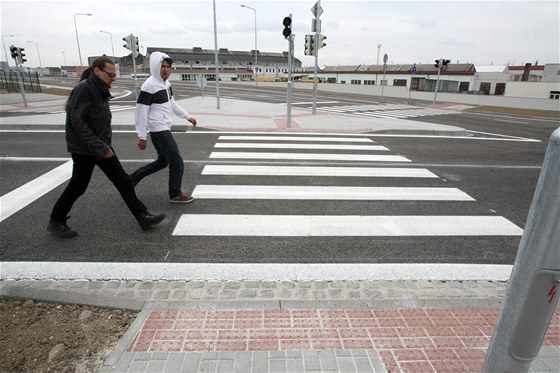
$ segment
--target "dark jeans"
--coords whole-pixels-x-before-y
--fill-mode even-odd
[[[144,177],[159,171],[169,166],[169,175],[168,192],[170,198],[176,197],[181,194],[181,187],[184,170],[184,164],[177,144],[172,135],[171,131],[168,130],[159,132],[150,132],[151,139],[158,156],[156,160],[138,169],[131,175],[132,181],[134,185],[138,184]]]
[[[96,164],[100,168],[115,186],[133,215],[138,219],[141,214],[147,212],[147,208],[136,196],[130,177],[125,171],[116,155],[114,157],[105,159],[97,159],[93,156],[72,153],[73,165],[73,172],[69,183],[62,194],[54,206],[51,215],[51,219],[60,222],[65,222],[68,214],[77,199],[84,194],[91,179],[92,173]]]

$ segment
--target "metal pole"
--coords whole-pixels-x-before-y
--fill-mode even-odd
[[[3,47],[6,59],[6,61],[9,68],[9,58],[7,54],[6,46],[5,44],[4,37],[15,37],[15,35],[1,35]]]
[[[294,45],[294,35],[293,33],[288,36],[289,43],[288,58],[288,68],[287,99],[287,128],[291,128],[291,112],[292,90],[292,60]],[[292,14],[290,14],[289,17],[292,18]]]
[[[74,16],[74,20],[75,30],[78,48],[80,65],[80,72],[83,66],[82,60],[80,47],[78,34],[76,20],[76,16],[79,15],[92,16],[92,14],[88,13],[75,13]]]
[[[313,37],[315,38],[314,42],[315,46],[315,57],[314,72],[313,95],[312,114],[316,114],[317,97],[318,75],[318,55],[320,47],[319,44],[319,36],[318,36],[320,32],[317,30],[318,26],[316,26],[315,34]],[[321,12],[316,12],[316,25],[320,25],[320,18]],[[317,8],[321,10],[320,1],[318,0],[316,4]]]
[[[258,87],[258,80],[257,82],[258,75],[257,66],[258,62],[257,55],[258,55],[257,50],[257,14],[256,9],[253,8],[245,5],[241,5],[241,7],[247,8],[252,10],[254,11],[255,23],[255,32],[254,30],[255,38],[255,64],[254,68],[255,74],[255,86]]]
[[[378,50],[377,55],[377,60],[376,64],[379,65],[380,47],[381,49],[382,44],[378,44],[377,46]]]
[[[536,358],[555,309],[558,303],[560,274],[560,127],[551,134],[545,157],[515,261],[504,300],[490,344],[483,369],[483,373],[528,372],[532,361]]]
[[[26,98],[24,85],[23,82],[23,76],[21,72],[20,67],[17,60],[14,58],[15,65],[17,70],[17,81],[20,88],[20,92],[21,92],[25,108],[26,107],[28,106]]]
[[[433,101],[433,105],[431,106],[435,106],[438,89],[439,83],[440,74],[442,66],[443,58],[440,58],[438,68],[438,72],[435,89]]]
[[[216,86],[216,93],[217,105],[217,109],[220,110],[220,103],[219,82],[220,78],[219,77],[219,66],[218,51],[217,32],[216,9],[216,4],[215,0],[213,0],[213,7],[214,29],[214,33],[215,55],[215,70],[216,80],[215,78]]]
[[[39,66],[42,70],[42,64],[40,55],[38,45],[38,43],[33,41],[28,41],[28,43],[32,43],[35,44],[37,53],[38,55],[39,62]]]
[[[112,56],[115,63],[116,61],[116,59],[114,51],[113,42],[112,33],[107,31],[100,30],[100,32],[104,33],[108,33],[110,35],[112,51]]]

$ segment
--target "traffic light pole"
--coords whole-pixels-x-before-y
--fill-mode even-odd
[[[15,55],[14,57],[14,52],[12,52],[13,45],[10,49],[14,60],[17,71],[16,77],[22,96],[25,108],[26,107],[28,107],[25,92],[23,81],[23,76],[21,72],[20,65],[18,61],[18,57],[21,58],[21,56]]]
[[[435,106],[437,95],[439,84],[440,73],[442,68],[443,60],[443,58],[442,57],[439,61],[438,68],[438,72],[435,89],[434,95],[433,102],[432,106]]]
[[[288,71],[287,94],[287,128],[291,128],[291,112],[292,90],[292,61],[294,46],[294,35],[295,34],[291,33],[288,38],[289,43],[288,58]],[[290,14],[290,18],[293,16]]]

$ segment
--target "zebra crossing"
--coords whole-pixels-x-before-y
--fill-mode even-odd
[[[379,105],[346,105],[340,106],[320,107],[318,110],[327,112],[349,114],[364,117],[387,118],[406,118],[426,116],[457,114],[461,111],[453,110],[445,110],[433,108],[427,108],[410,105],[386,104],[381,104]]]
[[[424,186],[426,181],[440,179],[437,175],[425,168],[405,166],[412,161],[402,156],[389,154],[391,149],[378,145],[369,137],[346,136],[256,135],[220,135],[209,158],[222,161],[226,164],[206,164],[201,173],[203,182],[194,188],[193,197],[200,200],[252,200],[255,204],[265,200],[306,201],[332,201],[343,204],[349,201],[431,201],[435,203],[456,202],[475,202],[474,198],[457,188]],[[486,215],[369,215],[357,214],[325,215],[247,214],[241,211],[237,214],[202,213],[182,214],[173,232],[175,236],[329,237],[400,236],[520,236],[523,230],[502,216]],[[237,183],[212,185],[204,183],[204,177],[249,176],[262,178],[263,185]],[[340,185],[351,178],[359,178],[363,181],[385,178],[395,180],[392,186],[362,186]],[[337,185],[308,185],[293,176],[304,176],[320,182],[326,177],[337,178]],[[267,159],[267,165],[237,164],[233,160],[258,160]],[[424,185],[412,186],[400,186],[395,178],[405,178],[408,182],[423,181]],[[290,180],[290,185],[271,185],[265,181],[270,177],[279,180]],[[314,165],[283,165],[292,160],[312,160]],[[357,160],[380,162],[375,165],[355,166]],[[337,166],[322,166],[319,161],[338,160]],[[278,152],[262,153],[262,149],[294,150],[294,152]],[[353,149],[355,153],[336,153],[331,151],[347,151]]]

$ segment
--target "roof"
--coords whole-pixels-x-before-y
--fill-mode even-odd
[[[383,65],[351,65],[343,66],[337,65],[339,66],[326,66],[321,70],[323,73],[332,72],[359,73],[377,73],[375,74],[383,73]],[[438,71],[434,64],[393,64],[387,65],[386,72],[388,74],[393,74],[397,73],[401,74],[412,73],[412,68],[416,66],[416,73],[432,74]],[[474,65],[469,63],[461,64],[455,64],[451,63],[441,72],[464,74],[474,74],[476,71]]]

